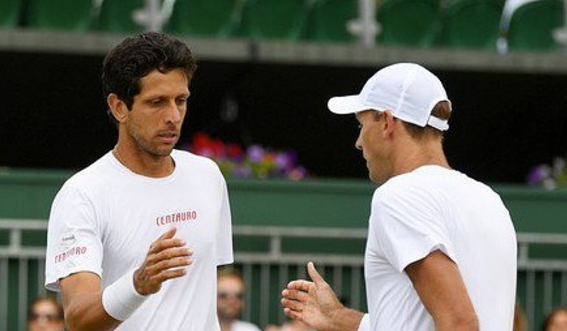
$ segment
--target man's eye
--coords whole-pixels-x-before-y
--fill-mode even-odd
[[[362,124],[359,124],[358,127],[359,130],[363,129],[362,128]]]
[[[179,98],[181,99],[177,99],[177,103],[178,105],[182,105],[186,103],[187,101],[187,99],[185,98]]]

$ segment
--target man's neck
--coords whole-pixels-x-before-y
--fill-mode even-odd
[[[154,156],[137,152],[132,148],[119,144],[117,144],[113,150],[113,155],[119,162],[131,171],[137,174],[148,177],[156,178],[167,177],[174,171],[175,163],[170,155],[164,156]]]
[[[219,321],[221,329],[221,331],[231,331],[233,322],[234,322],[234,319],[230,319],[219,317]]]
[[[451,168],[450,167],[444,154],[441,143],[431,143],[427,144],[413,144],[405,145],[403,149],[396,149],[396,154],[393,159],[393,172],[394,176],[410,172],[422,166],[429,165],[436,165],[447,168]]]

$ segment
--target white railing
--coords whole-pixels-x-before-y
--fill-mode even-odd
[[[306,261],[314,261],[338,293],[347,293],[350,306],[364,310],[365,301],[363,275],[363,255],[358,253],[333,253],[336,247],[330,247],[326,250],[291,252],[284,247],[287,240],[298,238],[305,241],[324,239],[341,245],[341,241],[350,240],[359,246],[356,252],[362,252],[367,233],[364,229],[265,226],[234,226],[233,231],[235,242],[246,242],[247,238],[264,238],[267,242],[265,249],[260,250],[235,252],[235,265],[241,269],[249,287],[246,297],[248,303],[244,315],[245,319],[253,320],[262,326],[270,322],[281,322],[285,319],[278,303],[281,290],[290,279],[306,277],[305,266]],[[24,330],[27,313],[28,298],[46,294],[43,287],[44,271],[45,247],[26,243],[25,236],[27,231],[46,232],[48,222],[40,220],[0,219],[0,238],[5,238],[0,247],[0,330],[8,330],[8,306],[17,305],[17,317],[19,330]],[[537,312],[548,312],[553,307],[554,297],[562,298],[561,304],[567,304],[567,253],[564,259],[558,258],[550,259],[530,257],[530,249],[540,245],[552,245],[565,249],[567,245],[567,234],[519,233],[518,238],[518,277],[523,280],[518,284],[524,294],[518,297],[525,309],[530,321],[538,319]],[[13,278],[18,278],[17,290],[12,289],[11,293],[17,292],[17,298],[9,298],[6,294],[13,285]]]

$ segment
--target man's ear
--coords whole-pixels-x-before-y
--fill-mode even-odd
[[[389,136],[394,132],[394,129],[397,124],[399,124],[399,121],[392,115],[391,111],[387,110],[383,112],[382,113],[382,120],[380,121],[382,126],[383,126],[383,131],[384,137]]]
[[[124,102],[116,95],[116,94],[112,93],[108,95],[107,99],[107,103],[111,112],[116,120],[120,123],[124,123],[124,122],[127,118],[129,114],[129,112],[128,108]]]

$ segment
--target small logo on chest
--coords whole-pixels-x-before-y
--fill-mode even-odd
[[[156,217],[156,226],[163,226],[165,225],[179,223],[197,220],[198,216],[197,211],[187,211],[183,212],[173,213]]]

